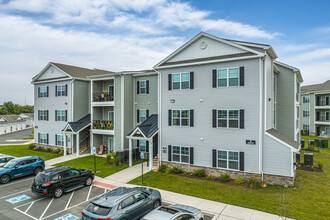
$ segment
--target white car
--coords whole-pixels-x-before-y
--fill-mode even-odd
[[[10,156],[0,155],[0,167],[4,166],[7,162],[13,159],[15,159],[15,157]]]
[[[176,204],[174,205],[166,206],[162,206],[150,212],[141,219],[142,220],[203,220],[204,218],[202,211],[196,208],[189,206],[188,206]]]

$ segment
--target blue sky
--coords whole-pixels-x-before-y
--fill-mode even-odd
[[[32,77],[40,72],[45,65],[50,61],[92,68],[106,69],[112,71],[145,69],[150,68],[201,31],[225,38],[271,44],[279,56],[278,60],[294,66],[301,70],[304,80],[304,84],[320,83],[330,79],[330,1],[273,1],[219,0],[197,1],[143,0],[0,0],[0,60],[1,70],[0,103],[10,100],[22,104],[33,104],[33,87],[30,83]]]

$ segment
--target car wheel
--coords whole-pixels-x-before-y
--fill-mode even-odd
[[[56,188],[54,193],[54,197],[57,198],[61,197],[63,193],[63,189],[59,187],[60,188]]]
[[[2,178],[0,180],[2,184],[5,184],[9,182],[10,180],[10,176],[8,175],[4,175],[0,177]]]
[[[34,170],[34,175],[37,175],[41,170],[42,172],[42,168],[40,167],[36,167]]]
[[[160,201],[158,200],[154,202],[153,208],[155,209],[159,207],[160,205]]]
[[[85,186],[90,186],[92,184],[93,180],[91,177],[88,177],[85,182]]]

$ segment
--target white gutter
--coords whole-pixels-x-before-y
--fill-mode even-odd
[[[75,79],[73,79],[71,83],[71,121],[74,121],[74,83]]]
[[[158,74],[158,155],[159,160],[160,164],[162,160],[162,150],[161,133],[161,74],[158,70],[154,69]]]
[[[124,148],[124,137],[125,139],[124,132],[124,117],[125,119],[124,114],[124,76],[125,75],[121,74],[121,148],[123,152]]]

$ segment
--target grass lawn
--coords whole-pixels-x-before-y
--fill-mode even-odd
[[[2,145],[4,146],[0,146],[0,153],[17,157],[30,156],[38,156],[44,160],[47,160],[55,158],[60,156],[60,155],[49,153],[36,151],[30,150],[28,149],[28,145]]]
[[[129,165],[128,164],[124,164],[119,166],[114,166],[108,165],[105,157],[102,157],[96,156],[96,171],[97,169],[96,175],[100,177],[105,177],[120,171],[124,169],[129,167]],[[72,167],[78,169],[87,169],[93,171],[94,171],[94,156],[90,155],[92,156],[87,156],[79,158],[64,162],[53,165],[56,166],[67,166]],[[132,162],[134,166],[135,165],[142,162],[140,160]]]
[[[32,137],[28,137],[22,139],[24,140],[34,139],[34,137],[30,136]]]
[[[272,213],[279,215],[281,211],[280,192],[277,186],[268,186],[264,188],[253,189],[249,188],[223,184],[204,180],[195,179],[156,172],[150,172],[144,175],[144,185],[197,197],[244,207]],[[321,149],[319,154],[314,152],[314,166],[319,161],[324,162],[324,172],[314,172],[297,170],[297,175],[295,183],[295,187],[286,188],[286,203],[287,217],[298,219],[329,219],[330,213],[329,205],[330,201],[330,149]],[[141,185],[141,176],[129,182],[132,184]],[[304,150],[301,154],[302,162]]]

